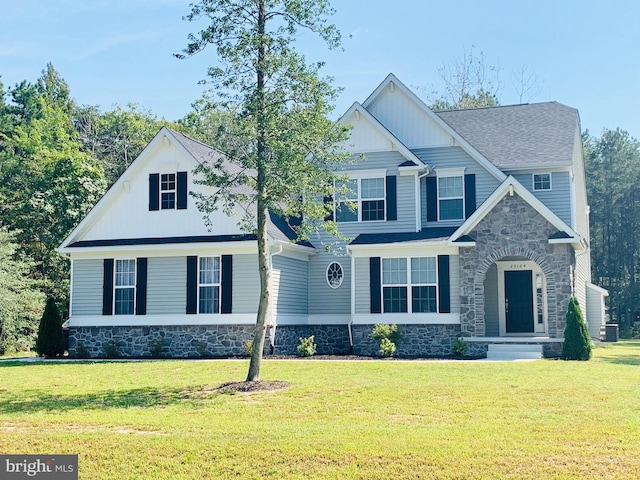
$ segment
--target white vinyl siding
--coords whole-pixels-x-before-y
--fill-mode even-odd
[[[253,314],[257,312],[260,290],[260,283],[258,271],[258,257],[254,254],[245,254],[241,255],[233,255],[232,297],[233,314],[249,313]]]
[[[514,173],[513,176],[519,182],[546,206],[568,225],[572,226],[571,203],[571,198],[570,175],[568,171],[562,172],[551,172],[551,182],[552,188],[549,190],[534,190],[533,179],[532,173]]]
[[[273,265],[272,278],[274,290],[273,302],[274,310],[277,314],[307,314],[308,308],[308,262],[302,260],[290,258],[279,255],[274,257],[272,261]]]
[[[184,314],[186,306],[186,262],[185,257],[148,257],[147,278],[147,315],[178,314]]]
[[[329,314],[349,314],[351,310],[350,298],[351,298],[350,284],[351,280],[350,263],[350,258],[346,256],[336,256],[329,252],[323,251],[322,245],[318,244],[317,254],[311,257],[309,261],[309,274],[308,291],[309,315]],[[336,261],[340,262],[343,268],[343,280],[342,285],[338,288],[331,288],[327,281],[327,268],[331,263]]]
[[[73,273],[72,294],[71,315],[102,315],[103,283],[103,259],[77,259],[73,261]]]

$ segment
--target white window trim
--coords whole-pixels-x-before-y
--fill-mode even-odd
[[[168,172],[166,173],[159,173],[159,204],[160,210],[173,210],[177,209],[177,189],[178,177],[177,172]],[[163,175],[169,176],[170,175],[174,176],[173,184],[174,182],[174,189],[163,190],[162,186],[163,182],[162,179]],[[168,194],[173,192],[173,208],[163,208],[163,194]]]
[[[113,315],[123,316],[124,315],[135,315],[136,307],[137,285],[137,262],[135,258],[118,258],[114,260],[114,268],[113,272],[114,276],[113,281],[113,302],[112,309]],[[117,299],[116,291],[125,289],[133,289],[133,312],[130,314],[126,314],[116,313],[116,297]],[[134,277],[134,281],[133,285],[117,285],[117,280],[118,270],[117,266],[119,261],[122,262],[122,261],[133,262],[134,268],[133,273]]]
[[[198,314],[207,315],[218,315],[221,313],[222,291],[222,260],[221,256],[217,255],[205,255],[201,256],[198,256],[197,265],[198,265],[197,276],[197,310]],[[217,312],[210,312],[200,313],[200,287],[214,287],[218,286],[218,299]],[[219,274],[218,283],[201,283],[201,279],[200,275],[201,271],[201,259],[206,258],[218,259],[219,270]]]
[[[536,173],[532,173],[532,191],[537,192],[547,191],[551,191],[552,189],[552,177],[553,177],[551,172],[540,172]],[[536,188],[535,179],[536,175],[548,175],[549,177],[549,187],[548,189],[542,188]]]
[[[325,278],[330,288],[335,289],[337,289],[341,287],[344,281],[344,269],[342,265],[338,262],[335,261],[330,263],[327,267],[325,274]],[[330,283],[329,278],[329,270],[333,264],[338,266],[340,269],[341,275],[339,284],[335,286]]]
[[[381,176],[351,176],[344,182],[356,181],[357,187],[357,194],[354,198],[348,199],[344,202],[334,198],[334,217],[337,223],[372,223],[387,222],[387,199],[386,170],[378,170],[385,173]],[[381,199],[384,203],[383,216],[384,218],[380,220],[362,220],[362,214],[363,210],[362,205],[364,201],[380,201]],[[362,198],[362,180],[374,180],[379,179],[383,180],[384,197],[380,198]],[[342,221],[338,221],[337,218],[338,207],[340,203],[357,203],[357,220]]]
[[[431,314],[438,313],[439,307],[439,284],[437,256],[433,255],[424,255],[422,256],[392,257],[381,257],[380,274],[381,275],[380,282],[381,287],[380,289],[382,312],[383,315],[414,314]],[[412,272],[411,267],[411,258],[434,258],[436,266],[435,272],[436,276],[435,283],[412,283],[411,276]],[[412,287],[416,287],[427,286],[435,286],[436,304],[435,312],[413,312],[413,296]],[[384,288],[386,287],[403,287],[407,288],[407,312],[384,312]],[[383,264],[385,259],[404,259],[406,263],[406,271],[407,275],[405,283],[391,284],[384,284],[384,269]]]
[[[436,182],[437,192],[437,207],[438,221],[457,221],[461,220],[464,221],[466,217],[465,204],[465,185],[464,168],[460,169],[443,169],[437,172],[437,178]],[[440,178],[451,178],[453,177],[460,177],[462,181],[462,195],[453,197],[444,197],[440,195]],[[446,219],[441,219],[441,213],[442,209],[440,204],[441,200],[455,200],[460,198],[462,201],[462,215],[460,218]]]

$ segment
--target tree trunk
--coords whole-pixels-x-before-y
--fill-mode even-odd
[[[256,325],[253,340],[249,369],[246,381],[258,381],[260,377],[261,360],[263,355],[266,332],[266,322],[269,305],[270,289],[269,291],[270,279],[269,250],[266,227],[267,211],[258,200],[258,261],[260,282],[261,290]]]
[[[269,247],[267,241],[267,217],[268,213],[267,204],[266,179],[266,142],[265,138],[266,122],[265,81],[264,67],[265,55],[265,47],[262,37],[265,31],[266,18],[265,7],[265,0],[259,0],[258,25],[258,33],[260,37],[256,65],[257,84],[255,109],[257,132],[257,180],[256,184],[257,196],[258,262],[261,290],[257,318],[252,347],[249,369],[246,381],[258,381],[260,377],[260,371],[266,332],[266,319],[269,307],[270,281]]]

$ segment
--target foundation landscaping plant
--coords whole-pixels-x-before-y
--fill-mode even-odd
[[[528,362],[436,361],[344,361],[277,359],[264,358],[263,380],[270,389],[255,391],[252,383],[243,381],[248,359],[221,360],[77,361],[0,362],[0,452],[79,454],[79,478],[84,480],[143,479],[386,479],[531,479],[640,478],[640,381],[640,340],[625,340],[595,348],[590,362],[547,360]]]

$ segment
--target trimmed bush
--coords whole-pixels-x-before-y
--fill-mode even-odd
[[[591,340],[589,335],[587,326],[584,320],[580,307],[576,298],[571,296],[566,317],[566,325],[564,333],[564,340],[561,358],[565,360],[589,360],[591,357]]]
[[[394,355],[396,351],[396,345],[400,342],[401,336],[397,325],[381,324],[376,324],[372,330],[370,337],[378,341],[379,345],[379,354],[386,357],[390,357]]]
[[[38,354],[47,357],[52,357],[64,355],[66,344],[62,327],[62,319],[60,311],[54,299],[49,297],[46,303],[45,309],[40,322],[36,346],[36,350]]]
[[[467,352],[468,348],[468,344],[465,340],[461,338],[456,338],[452,343],[452,354],[455,356],[463,357]]]
[[[299,337],[299,344],[297,347],[297,351],[299,355],[304,357],[313,356],[316,352],[317,345],[313,343],[314,341],[314,335],[306,338]]]

